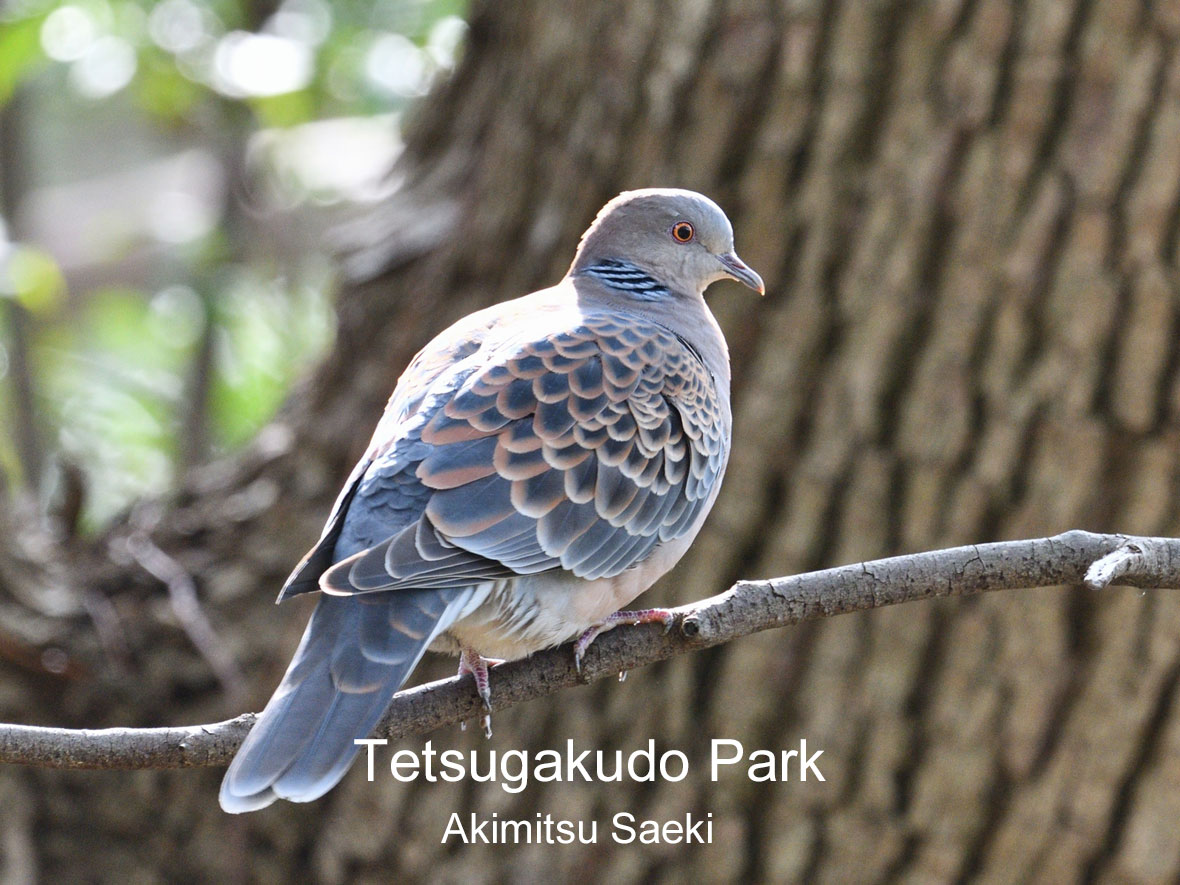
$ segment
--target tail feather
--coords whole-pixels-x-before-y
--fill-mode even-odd
[[[233,760],[221,785],[220,802],[225,812],[236,813],[261,809],[279,797],[298,802],[314,800],[332,788],[344,775],[359,750],[353,740],[368,736],[431,642],[457,619],[477,590],[470,588],[372,594],[364,598],[322,596],[286,675]]]
[[[319,677],[311,681],[305,682],[281,697],[276,693],[251,731],[249,751],[244,754],[240,751],[236,758],[245,759],[223,783],[223,795],[227,787],[240,797],[266,791],[282,775],[293,759],[298,759],[311,740],[314,733],[301,726],[310,721],[314,721],[332,701],[334,693],[329,680]]]

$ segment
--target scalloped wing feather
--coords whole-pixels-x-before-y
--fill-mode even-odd
[[[587,579],[615,576],[644,560],[660,544],[682,536],[696,524],[724,470],[728,439],[713,379],[692,348],[662,326],[637,317],[605,312],[580,314],[551,334],[524,333],[483,345],[483,350],[459,347],[450,363],[424,353],[412,365],[432,367],[431,381],[413,380],[390,403],[400,416],[371,447],[372,463],[357,482],[340,535],[343,558],[324,573],[319,584],[327,593],[348,594],[416,587],[445,588],[561,568]],[[409,495],[418,508],[415,518],[384,521],[384,515]]]

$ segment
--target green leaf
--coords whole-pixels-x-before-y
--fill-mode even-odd
[[[35,315],[48,313],[58,305],[65,291],[65,279],[53,256],[43,250],[29,246],[19,245],[10,249],[0,266],[0,293],[15,300]]]
[[[178,371],[185,356],[192,346],[193,336],[185,336],[179,349],[173,346],[173,342],[162,335],[158,316],[154,315],[147,297],[139,291],[129,288],[110,287],[89,292],[82,320],[86,336],[86,347],[93,353],[103,353],[129,371],[149,369],[162,375]],[[198,323],[194,317],[190,322]]]
[[[7,103],[20,81],[37,67],[45,62],[40,43],[40,30],[45,16],[39,15],[22,19],[0,23],[0,105]]]
[[[141,69],[135,85],[135,98],[140,107],[152,116],[170,123],[184,121],[191,117],[192,109],[207,93],[206,89],[183,76],[171,61],[166,59],[159,52],[144,52],[141,56]]]
[[[316,103],[310,90],[304,90],[272,96],[252,98],[248,100],[263,126],[270,127],[288,127],[304,123],[316,118]]]

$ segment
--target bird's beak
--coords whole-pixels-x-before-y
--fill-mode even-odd
[[[762,278],[739,258],[735,252],[731,251],[717,256],[727,275],[756,291],[761,295],[765,295],[765,288]]]

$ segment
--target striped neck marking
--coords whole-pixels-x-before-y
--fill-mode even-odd
[[[612,288],[626,292],[642,300],[653,301],[670,296],[669,289],[647,273],[631,263],[616,259],[604,259],[584,269],[583,273],[594,277]]]

